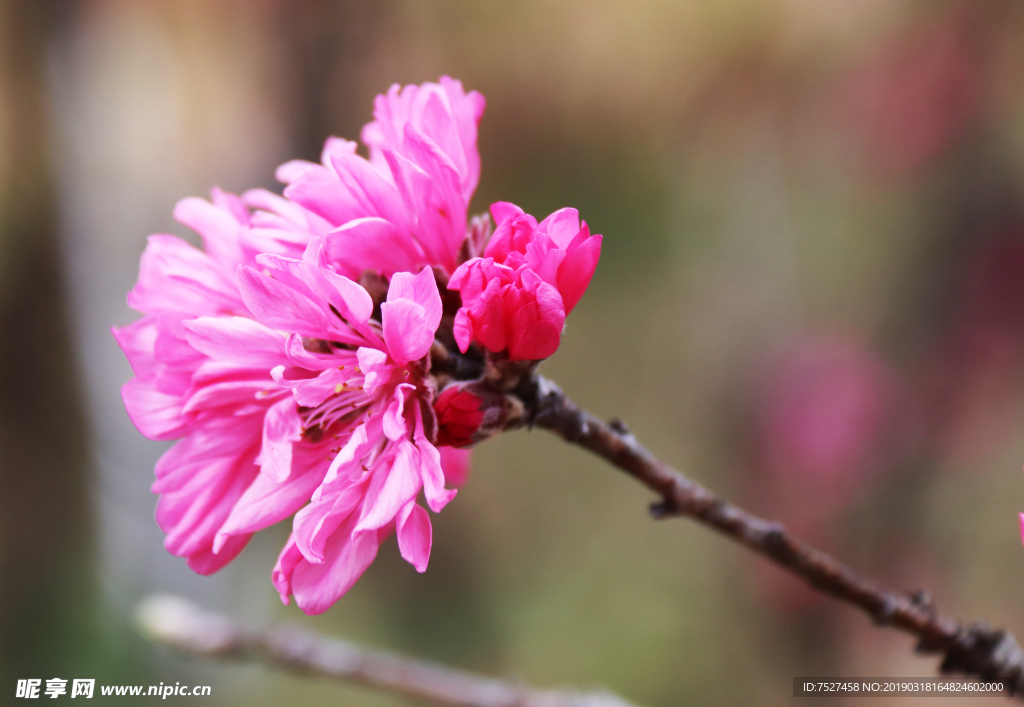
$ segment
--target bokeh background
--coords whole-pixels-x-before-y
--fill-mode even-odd
[[[651,449],[690,475],[760,514],[779,519],[865,572],[901,589],[928,588],[944,611],[1024,631],[1024,557],[1015,515],[1024,503],[1024,10],[1016,0],[654,0],[548,1],[0,0],[0,691],[11,696],[17,677],[95,677],[100,684],[210,683],[209,705],[347,704],[383,707],[410,704],[396,697],[283,675],[256,666],[200,663],[147,644],[131,628],[134,605],[149,592],[176,592],[255,624],[284,619],[351,639],[539,685],[605,686],[642,705],[787,705],[797,675],[932,676],[935,660],[912,655],[912,640],[816,595],[758,558],[686,520],[654,522],[644,512],[651,495],[606,464],[541,432],[505,434],[475,451],[471,481],[436,521],[430,570],[418,576],[389,545],[357,586],[322,618],[280,605],[268,576],[288,527],[261,532],[237,561],[213,578],[200,578],[163,550],[149,490],[154,462],[165,447],[136,433],[120,404],[119,388],[132,374],[108,330],[136,317],[124,304],[148,233],[189,234],[170,217],[177,198],[273,184],[274,166],[293,157],[316,158],[327,134],[356,138],[379,91],[451,73],[489,99],[479,138],[484,172],[473,211],[503,198],[539,215],[572,204],[605,240],[603,257],[590,290],[569,321],[561,350],[541,368],[595,414],[622,417]]]

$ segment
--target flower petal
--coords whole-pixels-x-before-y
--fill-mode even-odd
[[[297,410],[296,402],[291,396],[272,405],[265,415],[264,420],[261,452],[257,462],[262,467],[262,472],[278,483],[285,481],[290,476],[292,465],[292,445],[302,439],[302,423]]]
[[[403,506],[416,496],[422,486],[419,455],[411,442],[404,441],[399,444],[393,461],[389,468],[383,468],[376,471],[375,475],[386,474],[385,480],[379,491],[374,495],[372,487],[368,492],[361,516],[355,531],[374,529],[383,527],[392,521]]]
[[[413,565],[417,572],[422,573],[427,569],[432,541],[432,528],[427,511],[411,500],[399,513],[397,523],[397,540],[401,556],[408,562]]]

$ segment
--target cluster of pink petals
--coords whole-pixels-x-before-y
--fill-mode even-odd
[[[127,303],[145,316],[113,333],[137,376],[123,387],[123,400],[135,426],[153,440],[180,440],[157,462],[153,492],[160,494],[156,515],[168,550],[201,574],[216,572],[238,555],[255,532],[294,515],[292,531],[271,579],[286,603],[291,595],[307,614],[325,611],[352,586],[373,560],[382,541],[394,532],[401,555],[419,571],[426,569],[431,546],[431,523],[424,505],[436,514],[453,498],[468,469],[468,445],[486,414],[447,405],[461,388],[438,392],[429,355],[444,316],[438,285],[482,248],[488,234],[481,222],[467,223],[467,207],[480,175],[475,133],[485,105],[482,97],[444,76],[439,83],[393,88],[375,102],[374,120],[362,130],[370,159],[356,154],[356,144],[331,137],[326,143],[321,164],[293,161],[279,167],[278,177],[287,184],[283,198],[261,189],[235,196],[215,189],[210,202],[192,197],[177,204],[174,216],[202,236],[202,250],[170,235],[152,235]],[[536,229],[569,259],[562,226]],[[388,285],[377,301],[360,282],[366,272]],[[509,248],[529,246],[510,242],[500,261],[512,261]],[[468,393],[456,401],[465,409]]]
[[[306,233],[324,237],[331,261],[355,280],[367,268],[388,275],[395,272],[416,270],[425,265],[437,266],[449,274],[456,269],[467,234],[467,207],[479,180],[480,160],[476,145],[477,127],[486,103],[478,92],[465,93],[460,83],[444,76],[440,83],[391,88],[387,95],[377,96],[373,121],[363,128],[363,139],[370,151],[369,161],[356,153],[357,143],[334,138],[327,140],[320,165],[298,160],[283,164],[277,171],[277,178],[288,185],[283,194],[290,201],[304,208],[308,215]]]
[[[458,312],[454,324],[454,334],[461,351],[465,352],[474,340],[493,353],[507,350],[510,360],[539,360],[552,355],[558,347],[566,318],[587,289],[600,256],[602,236],[590,234],[586,221],[581,226],[577,209],[567,208],[556,211],[538,224],[535,218],[513,204],[499,201],[490,208],[497,227],[482,257],[475,257],[461,264],[451,277],[448,288],[460,291],[463,305]]]

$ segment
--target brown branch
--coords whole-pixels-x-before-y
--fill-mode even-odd
[[[258,660],[296,673],[333,679],[400,694],[444,707],[634,707],[613,694],[605,692],[582,693],[565,690],[540,690],[466,672],[392,653],[368,649],[351,643],[285,626],[262,630],[239,624],[223,615],[208,612],[180,597],[160,595],[147,598],[139,605],[137,616],[140,629],[151,640],[193,655],[212,658]]]
[[[983,621],[967,626],[938,612],[925,592],[909,594],[889,590],[860,575],[836,559],[789,534],[781,523],[765,520],[731,504],[650,454],[619,420],[607,424],[578,407],[554,384],[538,375],[520,384],[516,392],[526,402],[528,423],[553,431],[564,439],[594,452],[656,492],[662,499],[650,508],[654,517],[689,516],[709,526],[758,553],[807,581],[812,587],[865,611],[878,626],[893,626],[917,637],[919,653],[943,655],[940,672],[1004,681],[1010,695],[1024,696],[1024,654],[1011,633],[990,628]]]

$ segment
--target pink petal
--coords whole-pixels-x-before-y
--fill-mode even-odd
[[[348,384],[349,379],[354,375],[353,366],[349,366],[346,370],[339,370],[335,365],[328,369],[321,372],[319,376],[301,382],[295,385],[293,389],[295,400],[301,407],[316,407],[339,392],[339,387],[342,391],[349,390],[359,390],[359,388]]]
[[[198,574],[208,576],[220,570],[234,559],[245,547],[252,537],[252,533],[239,535],[234,535],[221,544],[219,550],[205,549],[189,554],[186,560],[188,567]]]
[[[341,220],[334,221],[335,225],[340,225],[357,218],[372,216],[380,217],[394,224],[398,232],[408,232],[410,224],[410,213],[404,208],[402,198],[395,186],[384,174],[359,155],[339,156],[335,155],[330,162],[345,192],[345,196],[351,203],[351,215]]]
[[[387,301],[391,302],[401,299],[411,300],[423,308],[426,323],[431,330],[431,334],[436,331],[442,317],[442,303],[433,272],[429,267],[425,267],[416,275],[406,272],[396,273],[392,278],[388,289]]]
[[[261,216],[265,217],[272,213],[286,223],[307,229],[311,229],[308,211],[296,204],[266,189],[257,188],[248,190],[241,195],[243,203],[252,208],[261,210],[263,212],[254,214],[251,218]]]
[[[529,214],[522,213],[509,215],[497,226],[483,254],[498,263],[510,264],[507,259],[514,252],[525,252],[525,247],[534,237],[537,224],[535,219]]]
[[[466,206],[459,190],[458,177],[450,163],[436,147],[426,145],[421,138],[414,136],[421,165],[390,149],[384,149],[383,154],[394,179],[406,211],[417,225],[415,236],[428,262],[437,264],[450,273],[456,269],[458,251],[465,234]],[[410,134],[407,126],[407,143]]]
[[[256,318],[269,327],[316,338],[332,338],[323,309],[306,296],[291,288],[247,266],[239,267],[237,276],[243,300]]]
[[[208,358],[187,341],[188,331],[184,323],[190,320],[189,315],[176,312],[163,312],[156,316],[157,335],[153,342],[152,353],[163,366],[157,370],[157,379],[165,377],[167,373],[190,375]],[[161,389],[167,392],[172,392],[161,385]],[[183,393],[185,389],[177,391]]]
[[[251,319],[242,317],[201,317],[185,322],[186,338],[195,349],[214,359],[232,362],[239,366],[269,369],[287,362],[285,352],[286,336],[282,333]]]
[[[377,415],[355,428],[344,445],[330,465],[322,486],[314,494],[314,500],[318,499],[321,494],[338,492],[336,482],[352,484],[352,479],[366,474],[361,464],[356,464],[356,460],[362,460],[380,440],[381,434],[381,416]]]
[[[537,231],[546,234],[559,248],[564,250],[576,236],[580,229],[579,213],[577,209],[567,207],[555,211],[542,221],[537,227]]]
[[[159,525],[167,534],[164,545],[173,554],[186,557],[211,551],[215,536],[246,488],[252,483],[258,471],[249,452],[239,455],[229,455],[201,464],[186,465],[181,471],[191,477],[175,491],[162,494],[158,503],[156,517]]]
[[[268,474],[259,474],[239,499],[217,534],[213,546],[214,552],[219,552],[231,536],[254,532],[270,526],[297,512],[309,500],[312,493],[322,480],[326,469],[323,463],[323,448],[297,447],[291,476],[284,482],[275,481]]]
[[[136,376],[143,377],[151,376],[157,372],[157,362],[154,357],[154,347],[157,334],[156,317],[147,315],[124,327],[113,327],[111,331],[115,339],[127,358]]]
[[[542,280],[533,293],[535,299],[520,307],[514,314],[511,321],[512,338],[509,344],[509,355],[512,360],[536,360],[545,358],[551,355],[557,350],[564,325],[565,316],[560,295],[556,289]],[[524,275],[531,274],[529,270]]]
[[[378,386],[384,384],[390,379],[392,368],[387,362],[387,354],[379,349],[367,347],[360,347],[357,351],[358,368],[364,373],[363,389],[368,394],[372,394]]]
[[[363,481],[316,499],[296,513],[293,523],[293,534],[298,548],[308,562],[319,564],[324,561],[325,548],[331,537],[343,528],[345,534],[350,534],[358,513],[354,513],[365,497],[367,483]]]
[[[300,609],[310,615],[321,614],[329,608],[355,584],[376,557],[380,541],[376,531],[357,532],[349,536],[341,529],[331,537],[325,548],[325,560],[323,564],[311,564],[303,558],[295,565],[291,578],[291,590]]]
[[[559,268],[566,254],[564,250],[559,249],[550,238],[543,234],[538,233],[536,238],[526,246],[526,261],[528,265],[539,277],[552,285],[556,285]]]
[[[199,388],[187,400],[182,410],[186,415],[230,406],[247,405],[256,401],[259,394],[276,389],[275,385],[267,380],[243,380],[241,381],[227,381],[204,386]],[[231,411],[220,411],[220,414],[231,414]]]
[[[416,388],[410,384],[399,384],[395,389],[393,400],[388,406],[384,414],[382,422],[384,434],[392,441],[398,441],[406,437],[408,432],[408,427],[403,416],[405,401]]]
[[[369,294],[363,287],[346,277],[337,274],[325,268],[319,271],[334,290],[325,293],[329,301],[353,324],[363,324],[368,321],[373,311],[373,301]]]
[[[402,193],[410,210],[417,215],[418,227],[416,235],[432,262],[440,265],[450,272],[457,266],[457,255],[466,234],[467,202],[462,193],[461,181],[457,167],[439,146],[412,124],[406,124],[404,132],[404,152],[429,178],[422,182],[415,182],[418,191],[412,201],[407,193]],[[396,175],[396,183],[402,192],[404,182]]]
[[[325,236],[328,253],[332,260],[349,264],[360,271],[365,269],[378,270],[386,274],[404,270],[411,270],[425,259],[422,249],[417,242],[407,235],[399,233],[393,223],[378,217],[367,217],[350,221]]]
[[[204,249],[208,254],[227,268],[229,273],[242,259],[242,253],[239,246],[240,234],[243,225],[230,210],[218,207],[200,198],[190,197],[178,202],[173,211],[174,219],[202,235]]]
[[[385,480],[378,493],[374,495],[372,487],[368,492],[368,496],[355,531],[374,529],[383,527],[392,521],[403,506],[416,496],[422,486],[419,456],[412,442],[404,441],[399,443],[397,453],[389,469],[380,469],[374,475],[385,474]]]
[[[241,309],[242,305],[236,287],[229,277],[230,272],[208,255],[176,237],[168,235],[149,236],[148,245],[140,261],[139,279],[127,298],[129,307],[148,314],[154,314],[164,311],[188,312],[194,315],[214,314]]]
[[[446,98],[442,92],[430,91],[423,108],[419,124],[414,126],[428,139],[436,145],[446,156],[459,176],[460,188],[463,176],[467,171],[466,157]],[[464,198],[468,199],[472,194],[472,187]]]
[[[323,178],[319,168],[315,167],[301,172],[292,173],[289,169],[287,176],[293,177],[283,193],[286,198],[316,214],[335,226],[353,219],[371,215],[360,209],[334,175],[329,178]]]
[[[289,396],[269,408],[264,419],[262,446],[258,462],[262,468],[262,472],[278,483],[285,481],[291,472],[292,458],[292,445],[302,439],[302,422],[298,413],[295,400]]]
[[[465,307],[459,309],[454,320],[453,327],[453,333],[457,344],[461,352],[465,354],[473,340],[473,328],[471,320]]]
[[[430,327],[427,318],[427,314],[422,306],[410,300],[401,299],[382,303],[382,311],[384,339],[391,357],[399,366],[421,358],[426,355],[434,341],[435,328]]]
[[[218,417],[192,430],[189,434],[165,452],[157,462],[155,468],[156,480],[152,486],[153,493],[163,493],[181,489],[193,478],[198,468],[212,466],[212,460],[243,458],[251,459],[258,450],[262,422],[250,418],[232,417]]]
[[[292,593],[291,578],[295,568],[304,558],[297,547],[293,535],[289,538],[281,552],[272,572],[272,583],[279,593],[282,602],[287,606],[290,602],[289,597]]]
[[[312,371],[324,370],[338,366],[338,358],[336,354],[323,354],[310,352],[305,349],[302,342],[302,337],[296,334],[290,334],[286,340],[285,351],[289,362],[299,367]]]
[[[418,573],[424,572],[427,568],[432,541],[432,530],[427,511],[411,500],[399,513],[397,524],[397,540],[401,556],[415,568]]]
[[[499,280],[491,279],[485,290],[469,311],[469,315],[473,323],[473,334],[476,340],[489,350],[497,352],[504,350],[508,345],[508,337],[511,321],[511,312],[506,302],[507,298]]]
[[[421,434],[416,436],[416,446],[420,455],[420,461],[419,470],[423,484],[424,495],[431,510],[438,514],[457,494],[457,490],[444,489],[445,477],[441,465],[441,458],[438,449]]]
[[[163,394],[155,389],[152,382],[134,378],[122,386],[122,398],[130,419],[143,435],[154,440],[167,440],[182,436],[186,430],[186,423],[182,415],[182,401],[180,397]]]
[[[281,165],[275,170],[275,178],[278,182],[289,184],[299,179],[312,169],[323,169],[322,166],[305,160],[300,160],[292,160]]]
[[[355,155],[358,147],[356,142],[333,136],[329,136],[325,141],[321,154],[321,161],[324,166],[330,166],[333,159],[342,157]]]
[[[566,316],[572,311],[588,287],[600,257],[603,236],[597,235],[587,238],[588,231],[585,224],[580,233],[582,240],[574,240],[567,251],[566,256],[558,270],[557,285],[564,303]]]
[[[495,202],[490,206],[490,211],[496,227],[501,225],[508,218],[526,213],[521,208],[514,204],[509,202]]]
[[[443,471],[446,484],[458,487],[464,485],[468,480],[472,452],[468,449],[463,449],[447,446],[437,447],[440,455],[440,461]]]

